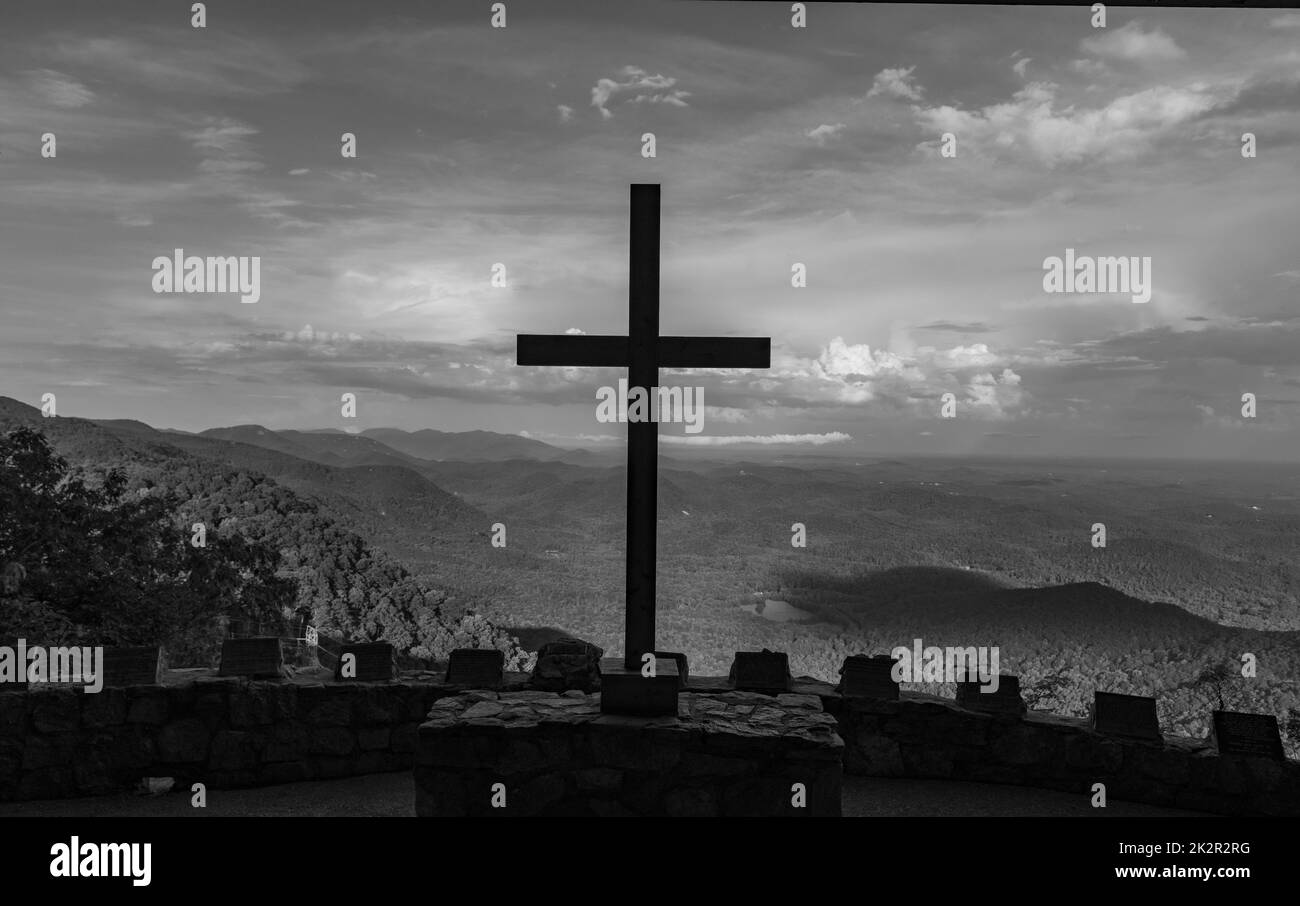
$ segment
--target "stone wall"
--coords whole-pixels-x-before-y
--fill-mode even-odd
[[[420,729],[415,774],[418,816],[840,816],[843,744],[835,731],[835,721],[812,695],[766,696],[743,692],[681,693],[677,718],[637,719],[601,715],[599,695],[574,690],[559,694],[537,691],[505,693],[473,692],[440,700]],[[801,801],[795,784],[803,784]]]
[[[95,795],[133,789],[145,777],[174,777],[180,785],[201,781],[213,788],[243,787],[407,769],[414,766],[418,729],[439,701],[466,692],[427,672],[384,683],[339,683],[306,677],[272,681],[219,678],[194,670],[165,684],[111,689],[89,695],[77,687],[40,686],[0,693],[0,801]],[[1221,757],[1207,741],[1168,736],[1158,744],[1100,736],[1084,721],[1037,711],[1020,717],[997,717],[960,707],[952,700],[903,691],[898,701],[843,700],[831,685],[802,678],[794,683],[795,699],[811,695],[838,723],[844,772],[852,774],[979,781],[1042,787],[1090,797],[1093,783],[1105,783],[1109,798],[1235,815],[1300,815],[1300,762]],[[732,692],[725,678],[693,677],[682,697],[701,715],[711,699],[723,703],[714,745],[731,746],[725,755],[700,744],[691,731],[656,730],[683,771],[638,806],[662,814],[730,813],[754,795],[727,792],[732,786],[787,779],[773,760],[762,722],[772,717],[763,696]],[[578,734],[570,754],[582,764],[578,790],[567,785],[551,799],[556,780],[539,780],[537,808],[620,812],[624,783],[655,769],[651,754],[623,747],[634,731],[612,729],[620,719],[591,716],[596,698],[572,691],[554,698],[583,702],[581,728],[538,720],[538,746],[565,747],[564,733]],[[528,687],[526,676],[510,673],[499,699],[484,698],[476,719],[493,728],[518,707],[509,695],[547,696]],[[521,790],[543,775],[527,765],[538,749],[512,743],[499,752],[494,741],[481,754],[480,766],[500,756]],[[435,788],[450,781],[429,775],[456,765],[428,762],[419,767]],[[611,766],[595,763],[605,744],[624,760]],[[510,705],[494,715],[485,714],[503,700]],[[470,813],[482,802],[457,805]]]
[[[1033,711],[1022,718],[991,715],[962,708],[952,700],[902,691],[899,701],[843,700],[830,688],[822,690],[824,706],[838,716],[840,733],[845,741],[845,773],[885,777],[935,778],[1013,784],[1059,790],[1091,797],[1093,783],[1105,783],[1107,798],[1232,815],[1300,815],[1300,762],[1221,756],[1209,742],[1171,735],[1156,743],[1097,734],[1086,720]]]
[[[0,693],[0,801],[96,795],[135,788],[144,777],[172,777],[185,786],[200,781],[213,788],[245,787],[407,769],[412,765],[418,726],[438,698],[458,691],[432,679],[377,683],[266,681],[202,676],[176,684],[110,688],[88,695],[80,687],[48,686]]]

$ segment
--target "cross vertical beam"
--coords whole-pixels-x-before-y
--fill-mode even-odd
[[[659,368],[770,368],[770,338],[749,338],[659,336],[660,186],[656,184],[632,184],[631,189],[630,243],[629,330],[628,336],[556,335],[519,334],[517,338],[517,365],[526,366],[628,367],[629,386],[655,393]],[[639,672],[643,655],[655,651],[655,596],[658,423],[651,421],[628,421],[627,488],[627,540],[624,669]]]
[[[642,654],[655,650],[655,583],[656,561],[658,423],[648,421],[628,423],[627,496],[627,524],[625,668],[640,669]],[[660,273],[660,186],[656,184],[632,184],[631,189],[629,314],[629,386],[649,388],[658,386],[659,289]]]

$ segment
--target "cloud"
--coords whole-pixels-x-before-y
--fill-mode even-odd
[[[1270,26],[1277,29],[1300,28],[1300,13],[1287,13],[1270,20]]]
[[[1236,86],[1198,83],[1182,88],[1158,86],[1116,98],[1103,107],[1089,108],[1072,105],[1057,109],[1059,86],[1049,82],[1032,82],[1015,92],[1010,101],[971,111],[948,106],[912,108],[919,122],[931,131],[957,133],[966,147],[989,153],[1018,153],[1030,156],[1049,166],[1095,159],[1108,162],[1135,158],[1148,150],[1157,139],[1228,103],[1239,92]]]
[[[807,137],[811,139],[820,147],[824,147],[829,140],[837,136],[845,128],[845,124],[841,123],[833,124],[822,124],[806,132]]]
[[[1143,32],[1140,22],[1133,21],[1118,29],[1107,29],[1105,34],[1082,39],[1080,45],[1082,49],[1096,56],[1127,61],[1146,62],[1162,62],[1183,59],[1187,54],[1168,34],[1158,28]]]
[[[258,133],[258,129],[234,119],[223,117],[207,117],[196,127],[182,134],[204,158],[198,163],[200,172],[213,175],[228,175],[260,170],[265,166],[257,158],[249,139]]]
[[[566,335],[585,335],[587,331],[577,328],[568,328],[564,331]]]
[[[706,420],[720,421],[726,423],[738,423],[749,421],[754,414],[750,410],[728,407],[705,406],[705,413]]]
[[[85,106],[94,99],[94,94],[74,78],[50,69],[42,69],[25,72],[29,87],[46,102],[61,108],[73,109]]]
[[[1005,417],[1009,410],[1018,408],[1024,403],[1024,394],[1020,388],[1021,378],[1017,373],[1008,368],[1004,368],[1000,375],[996,377],[990,373],[981,373],[972,377],[965,389],[967,403],[979,407],[987,417]]]
[[[288,171],[290,176],[299,176],[308,174],[311,172],[309,168],[295,168]]]
[[[945,351],[924,347],[918,352],[929,356],[936,366],[948,369],[958,369],[980,367],[988,367],[1001,361],[999,356],[991,352],[986,344],[979,343],[968,346],[957,346]]]
[[[1022,78],[1024,78],[1026,73],[1026,69],[1029,63],[1032,62],[1032,58],[1026,58],[1019,59],[1012,67],[1016,74]]]
[[[47,56],[76,67],[78,71],[90,70],[102,75],[115,87],[126,81],[153,91],[205,96],[259,96],[289,90],[305,82],[312,74],[284,44],[269,37],[247,38],[226,30],[219,43],[178,39],[174,30],[158,28],[141,30],[136,37],[93,35],[57,39]],[[179,31],[188,38],[191,29],[183,28]]]
[[[867,344],[850,344],[836,336],[822,348],[815,359],[794,359],[777,368],[780,384],[786,394],[780,402],[786,407],[869,406],[885,413],[903,411],[920,414],[936,412],[935,402],[943,393],[952,392],[965,401],[968,414],[988,418],[1003,418],[1028,404],[1028,396],[1021,386],[1021,376],[1009,367],[1012,358],[992,350],[988,345],[980,343],[941,349],[926,345],[906,354],[872,348]],[[761,391],[769,386],[762,377],[755,379],[755,400],[762,403]],[[1037,367],[1051,365],[1045,359],[1026,359]]]
[[[1110,71],[1106,64],[1102,61],[1089,59],[1074,59],[1069,65],[1070,69],[1082,75],[1089,77],[1098,77]]]
[[[867,93],[867,97],[872,97],[884,95],[906,100],[919,101],[922,96],[922,89],[918,86],[914,85],[911,77],[916,66],[904,68],[886,68],[875,76],[872,87]]]
[[[574,113],[574,108],[564,104],[557,105],[557,110],[559,114],[559,121],[562,123],[566,123],[572,120]]]
[[[591,90],[591,105],[597,108],[604,119],[611,119],[614,113],[607,107],[617,95],[631,95],[628,101],[634,103],[666,104],[671,106],[684,107],[688,106],[686,99],[691,93],[674,87],[677,83],[677,79],[660,74],[650,75],[643,69],[628,65],[621,70],[617,79],[601,78]]]
[[[957,322],[941,320],[918,326],[913,329],[920,330],[965,333],[985,333],[994,332],[996,328],[984,322],[979,321],[971,322]]]
[[[282,342],[289,343],[328,345],[355,343],[364,340],[360,335],[353,333],[346,334],[339,332],[317,331],[308,323],[300,331],[285,331],[281,333],[279,338]]]
[[[905,374],[908,367],[901,357],[888,352],[873,351],[868,344],[846,344],[842,337],[835,337],[824,348],[816,361],[824,375],[834,378],[872,378],[886,374]]]

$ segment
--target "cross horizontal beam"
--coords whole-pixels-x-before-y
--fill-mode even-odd
[[[770,338],[741,337],[737,338],[660,336],[656,344],[656,359],[658,367],[669,368],[770,368]]]
[[[627,367],[629,358],[629,338],[625,336],[569,335],[538,335],[520,334],[517,338],[517,366],[532,366]]]
[[[662,335],[655,340],[655,366],[665,368],[770,368],[770,338],[679,337]],[[625,336],[579,335],[536,335],[520,334],[517,341],[517,364],[531,366],[626,367],[629,363],[630,349],[629,338]]]

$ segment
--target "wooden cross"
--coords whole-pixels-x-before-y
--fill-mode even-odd
[[[539,366],[628,367],[628,387],[658,387],[658,368],[770,368],[770,339],[659,336],[660,188],[659,184],[631,184],[629,319],[629,336],[559,335],[517,335],[517,365]],[[628,421],[626,604],[624,663],[628,670],[640,669],[642,654],[655,651],[655,592],[658,424],[653,421]]]

